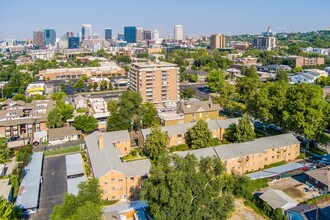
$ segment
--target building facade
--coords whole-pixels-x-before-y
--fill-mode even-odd
[[[45,40],[45,46],[55,46],[56,38],[56,33],[54,29],[46,29],[44,30]]]
[[[75,49],[79,48],[80,42],[80,41],[79,37],[69,37],[68,40],[68,48],[71,49]]]
[[[105,28],[105,40],[111,40],[112,38],[112,29],[111,28],[107,28],[106,30]]]
[[[34,31],[33,34],[33,44],[37,46],[39,50],[40,49],[45,49],[45,38],[44,31]]]
[[[132,26],[127,26],[125,27],[124,28],[124,38],[127,43],[136,43],[136,38],[137,32],[136,27]]]
[[[256,48],[262,50],[271,50],[276,47],[276,38],[273,36],[256,36],[258,37],[254,37],[254,39],[252,41],[251,47]]]
[[[90,24],[83,24],[82,27],[82,33],[81,31],[82,40],[85,40],[92,39],[92,25]]]
[[[137,92],[141,95],[143,102],[154,102],[152,103],[171,101],[179,100],[179,69],[176,64],[173,64],[165,62],[145,62],[141,63],[132,63],[129,73],[130,79],[130,89]]]
[[[183,26],[181,25],[175,25],[174,30],[174,40],[181,41],[184,39],[183,28]]]
[[[219,34],[213,34],[212,36],[211,34],[210,41],[210,49],[216,49],[225,48],[226,46],[226,39],[225,35]]]

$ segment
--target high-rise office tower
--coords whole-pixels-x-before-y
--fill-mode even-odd
[[[143,29],[141,28],[137,28],[136,31],[136,41],[139,42],[143,40]]]
[[[158,102],[175,101],[179,99],[179,67],[175,64],[164,62],[157,62],[157,61],[153,63],[148,62],[144,63],[133,63],[129,71],[130,81],[130,90],[139,92],[142,98],[143,102],[152,102],[156,103]]]
[[[154,30],[152,39],[156,41],[160,40],[159,39],[159,31],[158,30]]]
[[[34,31],[33,34],[33,44],[37,46],[38,46],[39,49],[45,49],[45,36],[44,31]]]
[[[183,40],[183,26],[181,25],[175,25],[174,30],[174,39],[177,40]]]
[[[92,28],[91,24],[83,24],[82,27],[82,40],[88,39],[92,39]]]
[[[210,49],[214,49],[225,48],[226,46],[226,39],[225,35],[219,34],[213,34],[212,36],[211,34],[210,41]]]
[[[132,26],[128,26],[124,27],[124,37],[126,42],[129,43],[136,43],[136,27]]]
[[[144,30],[143,33],[143,40],[151,40],[152,37],[151,30]]]
[[[105,40],[111,40],[112,38],[112,29],[110,28],[106,28],[105,31]]]
[[[80,38],[78,37],[69,37],[68,40],[68,48],[70,49],[74,49],[79,48],[79,44]]]
[[[262,50],[270,50],[276,47],[276,38],[273,36],[256,36],[252,41],[251,47],[256,48]]]
[[[69,38],[74,36],[73,33],[74,32],[66,32],[66,39],[70,39]]]
[[[46,29],[44,30],[45,40],[45,46],[50,46],[48,45],[55,46],[56,38],[56,33],[54,29]]]

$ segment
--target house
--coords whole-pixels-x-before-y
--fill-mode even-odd
[[[86,109],[88,107],[86,98],[80,95],[79,95],[73,98],[73,100],[75,109]]]
[[[167,132],[170,138],[170,141],[168,147],[170,148],[176,145],[183,144],[185,144],[188,130],[193,127],[196,123],[197,122],[191,122],[193,123],[177,124],[179,125],[167,126],[161,127],[161,128],[163,132]],[[219,140],[223,140],[223,136],[226,129],[232,124],[238,124],[240,118],[230,118],[232,119],[214,120],[207,121],[208,127],[211,132],[212,132],[212,137],[214,138],[218,138]],[[142,129],[140,130],[139,141],[139,147],[143,147],[150,133],[151,133],[151,129]]]
[[[99,179],[99,185],[103,191],[102,198],[105,200],[134,200],[139,199],[139,195],[142,183],[148,176],[151,166],[150,161],[147,159],[138,160],[129,162],[124,162],[121,158],[129,154],[131,150],[131,141],[129,133],[126,129],[122,131],[106,132],[107,133],[95,132],[89,135],[85,139],[86,147],[88,152],[90,165],[92,169],[92,173],[94,177]]]
[[[276,73],[281,70],[284,71],[289,72],[293,69],[289,66],[287,65],[283,65],[273,64],[271,65],[258,67],[258,70],[266,72],[275,73]]]
[[[299,203],[297,202],[292,198],[281,190],[270,189],[265,192],[258,198],[262,199],[265,202],[274,210],[275,210],[279,208],[283,210],[286,210],[297,206]]]
[[[26,94],[27,96],[44,95],[45,93],[45,83],[31,83],[27,86],[26,90]]]
[[[297,74],[290,77],[290,82],[294,84],[299,83],[307,83],[312,84],[316,82],[317,78],[318,77],[308,72],[304,72],[302,73],[297,73]]]
[[[211,120],[215,120],[220,119],[219,115],[219,111],[222,109],[219,104],[213,104],[212,100],[204,101],[194,101],[188,100],[190,101],[181,101],[173,105],[164,104],[160,107],[158,107],[158,117],[160,120],[162,126],[167,126],[180,124],[187,123],[196,122],[201,119],[205,121]]]
[[[330,166],[322,168],[308,171],[305,173],[306,177],[306,183],[308,186],[317,188],[323,191],[324,194],[326,194],[330,192]]]
[[[176,154],[183,157],[189,154],[193,154],[198,158],[210,156],[219,157],[225,165],[227,173],[235,172],[241,174],[248,172],[256,171],[264,168],[265,165],[268,165],[282,161],[289,161],[293,160],[299,156],[300,148],[300,142],[292,133],[260,138],[248,142],[228,144],[219,146],[180,152],[176,152]]]
[[[330,218],[330,206],[325,207],[323,208],[317,207],[314,205],[302,204],[300,205],[290,209],[285,210],[285,213],[289,220],[316,220],[314,219],[323,220],[329,220]]]
[[[75,128],[71,127],[61,127],[63,128],[59,128],[49,129],[48,134],[48,140],[49,144],[53,145],[60,144],[70,141],[74,140],[78,140],[82,135],[82,132],[79,130],[75,130]]]
[[[0,137],[4,137],[8,138],[13,136],[20,137],[29,137],[33,138],[34,132],[48,130],[46,123],[47,123],[47,116],[50,111],[55,107],[56,102],[51,100],[42,100],[34,101],[31,103],[27,103],[20,101],[7,100],[2,103],[2,110],[0,110]]]

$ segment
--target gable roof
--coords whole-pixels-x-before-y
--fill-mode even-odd
[[[207,112],[210,111],[217,111],[221,110],[221,108],[219,104],[213,104],[212,101],[205,101],[191,102],[187,101],[189,102],[180,102],[179,104],[179,108],[183,113],[187,114],[191,113],[195,113],[199,111]]]
[[[59,128],[49,129],[48,133],[49,135],[49,140],[55,139],[62,138],[69,136],[76,135],[80,135],[83,133],[79,130],[77,130],[73,127],[61,127],[63,128]]]
[[[275,209],[280,208],[285,208],[288,204],[292,206],[296,206],[298,203],[292,198],[282,191],[280,190],[270,189],[268,190],[259,197],[264,201],[275,210]]]
[[[95,177],[99,178],[103,176],[111,171],[115,171],[123,173],[129,176],[140,176],[147,175],[151,167],[150,161],[147,159],[140,160],[129,162],[123,162],[120,157],[121,157],[121,153],[119,149],[113,146],[113,144],[119,141],[131,141],[129,134],[127,130],[119,131],[100,133],[102,132],[95,132],[85,138],[86,145],[91,163]],[[101,133],[104,139],[104,145],[102,149],[99,149],[98,144],[98,137]]]
[[[306,172],[306,175],[311,176],[311,177],[328,186],[330,186],[330,166],[322,168],[313,170],[311,170]]]

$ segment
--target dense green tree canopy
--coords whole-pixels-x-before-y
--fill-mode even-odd
[[[196,219],[227,219],[234,208],[232,194],[226,189],[226,175],[224,171],[224,167],[218,158],[203,158],[200,162],[192,155],[187,155],[184,159],[176,156],[161,158],[151,170],[149,179],[143,185],[142,193],[142,198],[148,202],[149,210],[154,219],[165,220]]]
[[[64,92],[55,92],[55,93],[51,95],[51,99],[55,101],[58,101],[64,99],[64,98],[66,95],[66,93]]]
[[[151,132],[147,138],[146,143],[146,148],[150,155],[154,160],[158,159],[160,156],[166,154],[169,142],[169,140],[170,140],[168,135],[167,132],[162,132],[160,126],[156,126],[151,129]]]
[[[148,102],[141,104],[142,123],[142,127],[144,128],[148,128],[157,124],[158,123],[157,116],[157,110],[153,104]]]
[[[191,98],[196,94],[196,90],[195,90],[191,88],[186,88],[184,91],[180,92],[180,96],[181,98],[186,100]]]
[[[89,116],[85,114],[83,115],[75,116],[73,125],[76,129],[81,130],[85,133],[89,133],[96,130],[98,125],[98,120],[93,117],[94,116]]]
[[[12,220],[21,219],[21,212],[20,208],[16,206],[9,202],[1,196],[0,199],[0,219],[3,220]]]
[[[207,76],[206,80],[210,89],[214,92],[219,93],[220,93],[224,90],[222,90],[225,83],[225,72],[222,70],[212,70]]]
[[[254,131],[254,128],[251,122],[250,117],[248,114],[244,114],[241,119],[240,119],[238,124],[231,124],[229,128],[225,130],[224,138],[229,142],[238,142],[236,143],[244,142],[255,139],[256,135]]]
[[[193,127],[188,130],[187,136],[187,140],[188,146],[192,149],[196,149],[203,148],[207,147],[212,146],[212,133],[208,128],[208,124],[202,120],[199,120]]]
[[[6,139],[4,138],[0,138],[0,163],[3,163],[7,162],[7,161],[12,155],[13,154],[11,149],[8,148]]]

